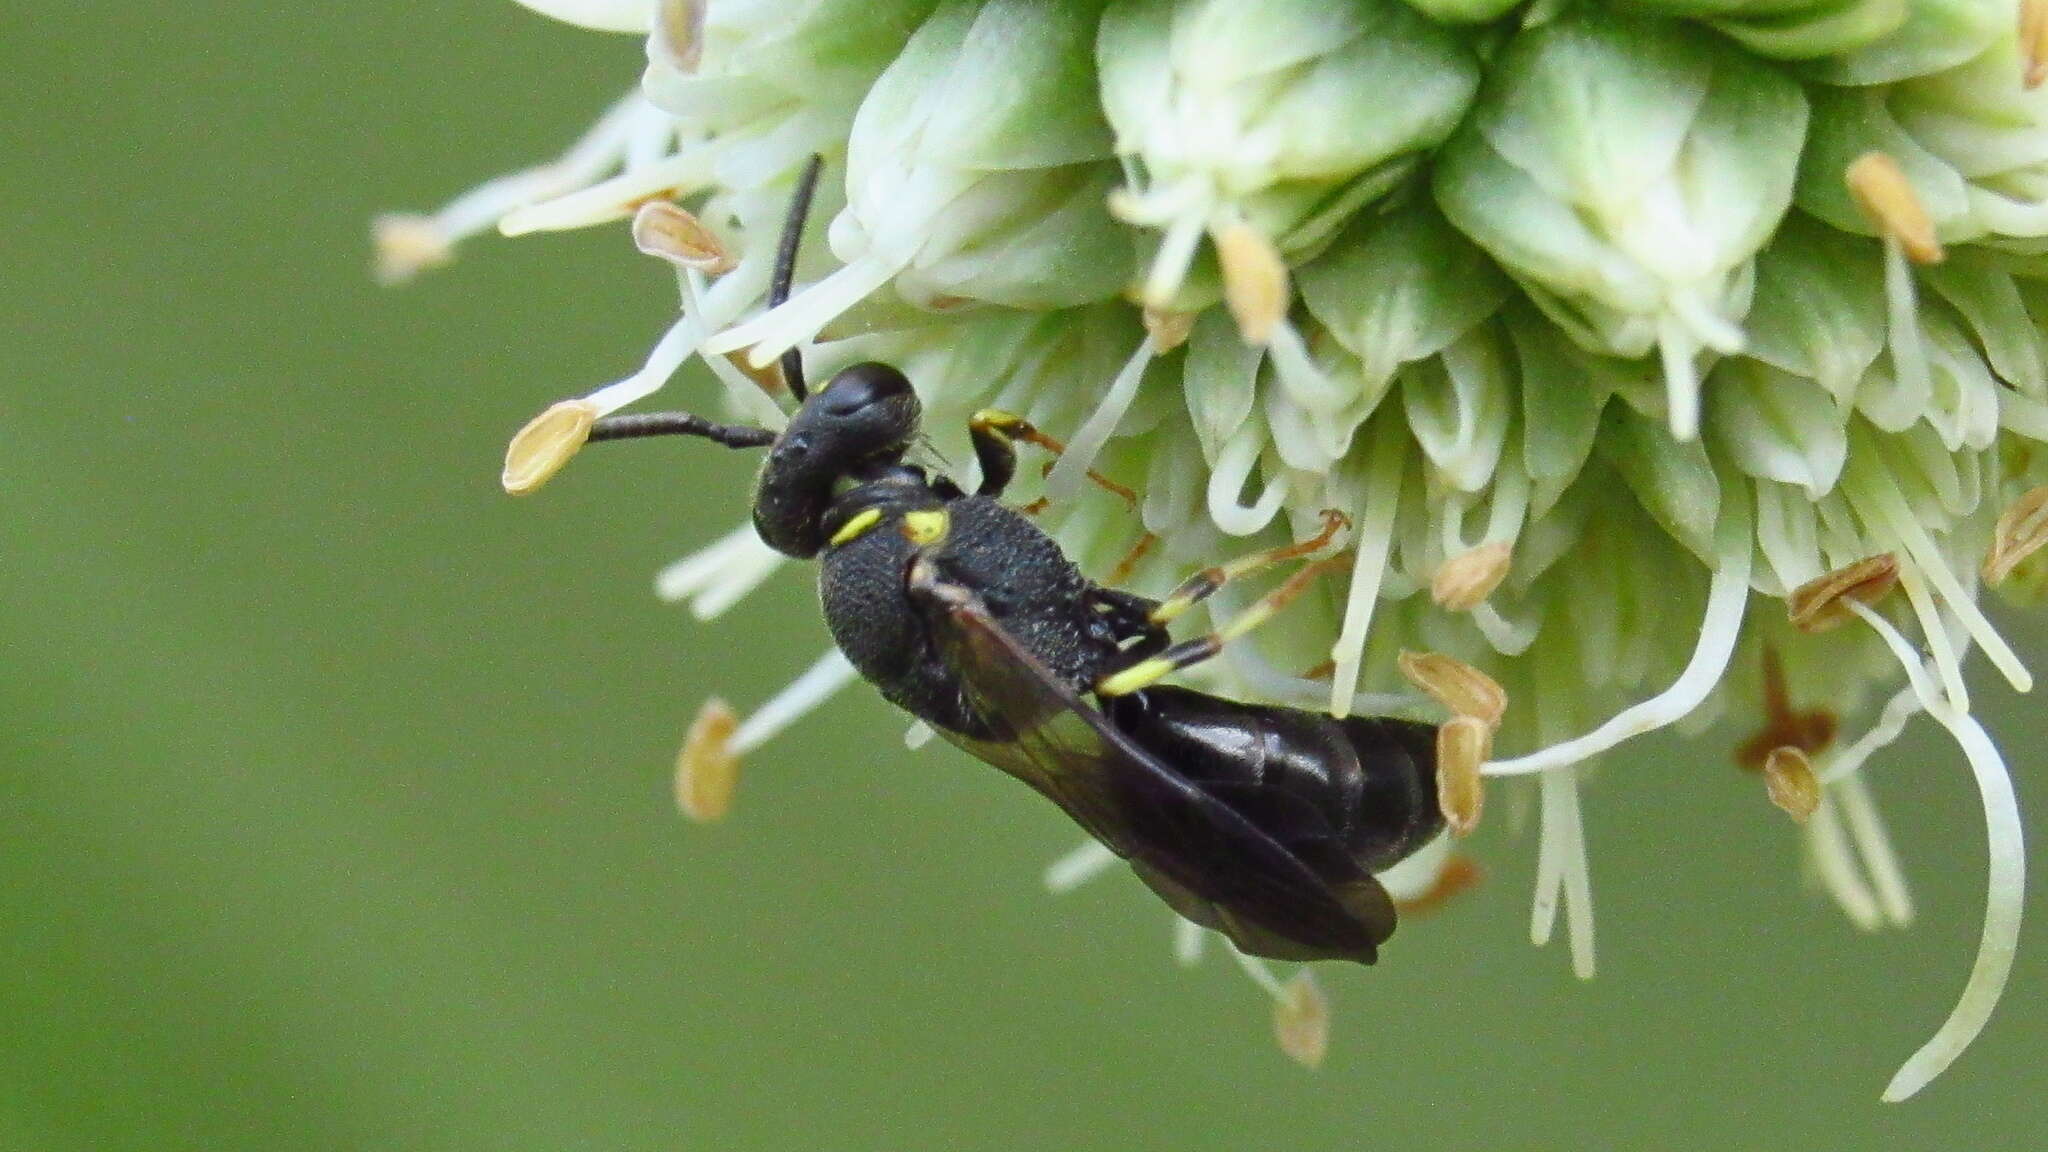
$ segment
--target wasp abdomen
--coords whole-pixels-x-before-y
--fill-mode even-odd
[[[1227,804],[1322,873],[1335,877],[1358,867],[1377,872],[1399,861],[1439,834],[1444,824],[1436,800],[1433,726],[1390,718],[1339,718],[1291,708],[1240,703],[1171,685],[1106,700],[1103,707],[1111,722],[1188,779]],[[1344,860],[1323,859],[1334,852]]]

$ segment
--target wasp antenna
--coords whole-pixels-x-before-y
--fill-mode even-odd
[[[660,412],[605,417],[594,422],[590,427],[587,439],[591,442],[673,435],[687,435],[708,439],[730,448],[741,449],[767,446],[775,440],[775,434],[765,429],[750,426],[717,424],[687,412]]]
[[[786,302],[790,295],[804,227],[813,201],[823,164],[823,155],[813,154],[807,161],[798,178],[778,246],[767,303],[771,311]],[[795,400],[800,403],[807,398],[808,392],[800,348],[793,346],[782,353],[780,363],[785,382]]]

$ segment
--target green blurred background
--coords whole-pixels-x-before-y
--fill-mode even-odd
[[[0,1146],[9,1149],[1586,1148],[2024,1148],[2048,1132],[2048,902],[2038,897],[2007,1003],[1979,1045],[1918,1101],[1883,1108],[1878,1089],[1951,1006],[1979,930],[1983,835],[1961,757],[1921,725],[1876,774],[1923,909],[1915,931],[1864,937],[1797,883],[1794,831],[1712,741],[1617,762],[1589,801],[1603,971],[1589,986],[1525,939],[1534,844],[1492,824],[1476,844],[1490,878],[1444,914],[1409,924],[1378,970],[1327,970],[1338,1023],[1328,1066],[1308,1075],[1272,1049],[1265,1002],[1224,962],[1183,973],[1168,963],[1163,909],[1124,878],[1054,901],[1036,889],[1038,868],[1075,838],[1055,812],[947,748],[905,754],[901,718],[857,688],[753,758],[735,818],[705,830],[673,814],[665,771],[684,725],[709,692],[757,703],[823,647],[805,574],[793,570],[711,626],[651,597],[651,572],[741,518],[748,463],[681,445],[590,455],[541,497],[513,503],[494,484],[504,437],[543,403],[630,369],[672,306],[667,273],[631,255],[622,230],[469,246],[457,266],[402,291],[377,290],[367,277],[366,222],[378,209],[420,206],[560,147],[637,74],[638,44],[554,26],[505,2],[22,4],[0,14],[4,306],[0,321]],[[1987,682],[1983,710],[2016,762],[2036,828],[2047,807],[2040,713]],[[2012,625],[2037,654],[2043,629]]]

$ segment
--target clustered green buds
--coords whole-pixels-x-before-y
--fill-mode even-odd
[[[1859,926],[1905,925],[1912,901],[1862,770],[1918,714],[1952,733],[1984,802],[1990,856],[1984,938],[1960,1003],[1885,1092],[1900,1100],[1943,1071],[1987,1022],[2013,961],[2023,889],[2023,832],[2003,759],[1972,715],[1962,666],[1974,648],[2018,691],[2032,677],[1978,605],[1986,586],[2032,603],[2048,592],[2048,54],[2048,3],[1989,0],[524,0],[553,16],[647,35],[646,78],[561,159],[486,184],[435,214],[379,220],[380,272],[394,280],[449,258],[457,241],[494,223],[508,233],[633,218],[636,244],[676,265],[681,311],[639,372],[547,411],[514,440],[506,483],[529,491],[569,459],[597,416],[644,398],[697,355],[740,411],[778,428],[776,355],[802,346],[815,373],[867,357],[898,364],[922,393],[938,460],[965,461],[967,415],[987,404],[1018,412],[1066,447],[1048,475],[1019,477],[1022,500],[1090,574],[1153,595],[1231,552],[1312,536],[1334,508],[1348,523],[1348,569],[1198,672],[1215,690],[1305,706],[1396,711],[1445,722],[1443,804],[1461,833],[1479,820],[1482,785],[1531,788],[1543,824],[1531,936],[1543,943],[1563,912],[1575,970],[1593,972],[1592,890],[1579,787],[1581,767],[1627,740],[1666,726],[1734,746],[1773,802],[1802,821],[1811,871]],[[745,720],[715,709],[684,757],[717,777],[678,794],[724,796],[739,758],[853,675],[833,651]],[[744,528],[662,574],[661,592],[714,616],[781,563]],[[783,206],[813,153],[826,172],[793,298],[766,307]],[[1321,1053],[1321,999],[1250,964],[1279,1002],[1290,1052]],[[1454,888],[1458,860],[1447,837],[1384,878],[1405,899]],[[1089,847],[1049,874],[1063,888],[1110,859]],[[1207,605],[1220,622],[1246,601],[1229,588]],[[1754,732],[1702,733],[1727,716]]]

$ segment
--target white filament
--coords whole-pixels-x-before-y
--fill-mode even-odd
[[[1340,718],[1349,714],[1357,689],[1362,659],[1389,554],[1405,468],[1405,450],[1399,435],[1380,435],[1376,441],[1362,495],[1363,519],[1355,539],[1356,556],[1340,635],[1330,653],[1336,665],[1330,689],[1330,713]]]
[[[1483,769],[1487,775],[1504,776],[1546,771],[1581,762],[1608,750],[1633,737],[1677,722],[1697,709],[1723,677],[1738,638],[1749,591],[1748,585],[1753,556],[1748,524],[1739,520],[1734,508],[1724,505],[1716,569],[1711,580],[1707,606],[1701,623],[1699,641],[1684,671],[1668,690],[1622,711],[1589,733],[1516,758],[1489,762]]]
[[[1805,841],[1811,862],[1821,885],[1855,926],[1864,931],[1876,931],[1884,920],[1875,897],[1858,869],[1842,825],[1834,790],[1823,791],[1819,804],[1807,824]]]
[[[656,577],[656,596],[667,602],[689,599],[692,612],[700,621],[712,619],[750,592],[781,566],[783,557],[763,544],[750,523],[732,531],[714,543],[664,568]]]
[[[900,266],[871,254],[845,265],[768,312],[711,337],[705,344],[706,352],[724,354],[752,346],[747,359],[754,367],[766,367],[789,349],[814,338],[826,325],[888,282],[900,270]]]
[[[1878,907],[1893,926],[1904,927],[1912,922],[1914,911],[1903,873],[1886,827],[1865,779],[1857,774],[1848,776],[1835,787],[1850,834],[1874,888]]]
[[[1987,894],[1983,928],[1975,960],[1959,1001],[1934,1035],[1904,1063],[1885,1089],[1882,1099],[1892,1103],[1909,1098],[1947,1068],[1983,1029],[2003,992],[2017,949],[2024,902],[2025,877],[2024,832],[2010,775],[1995,745],[1974,718],[1939,699],[1921,675],[1918,656],[1903,636],[1875,611],[1851,598],[1844,603],[1882,637],[1906,671],[1929,714],[1946,727],[1965,753],[1978,789],[1987,832]]]
[[[1174,959],[1181,967],[1192,967],[1198,964],[1202,958],[1208,930],[1190,920],[1176,916],[1174,925],[1173,950]]]
[[[733,754],[742,756],[762,745],[856,678],[856,671],[837,647],[827,649],[805,672],[750,715],[732,734],[728,747]]]
[[[1056,504],[1070,501],[1078,492],[1097,456],[1113,435],[1136,395],[1145,370],[1157,352],[1154,338],[1148,334],[1115,378],[1095,410],[1076,432],[1046,479],[1043,495]]]
[[[1055,894],[1066,893],[1102,874],[1115,864],[1119,858],[1112,850],[1091,838],[1054,861],[1043,872],[1043,882],[1047,890]]]

